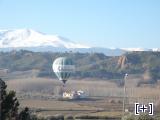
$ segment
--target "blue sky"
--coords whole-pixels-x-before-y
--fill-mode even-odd
[[[160,47],[160,0],[0,0],[0,29],[10,29],[29,28],[37,30],[47,34],[57,34],[76,42],[86,44],[90,46],[105,47],[109,48],[114,47],[119,48],[126,47],[124,48],[134,47],[151,48]]]

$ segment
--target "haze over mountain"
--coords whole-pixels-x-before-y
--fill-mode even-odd
[[[114,49],[106,48],[92,47],[74,42],[64,37],[57,35],[49,35],[30,29],[17,29],[13,30],[0,30],[0,50],[2,51],[19,50],[21,49],[35,51],[43,52],[46,51],[63,52],[67,51],[80,52],[93,52],[104,53],[104,54],[113,56],[116,55],[120,55],[126,52],[127,51],[152,51],[152,49],[137,48],[116,48]],[[153,49],[155,51],[159,51],[158,47]]]

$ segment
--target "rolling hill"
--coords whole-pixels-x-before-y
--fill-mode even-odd
[[[142,77],[142,79],[153,82],[157,81],[160,77],[160,52],[143,52],[145,51],[139,52],[129,52],[120,56],[107,56],[101,53],[83,53],[75,52],[77,53],[67,52],[38,52],[34,52],[23,50],[19,50],[21,51],[1,52],[0,53],[0,65],[1,71],[7,69],[9,75],[16,72],[24,72],[33,70],[37,70],[36,75],[39,77],[55,77],[55,76],[52,71],[52,64],[54,59],[61,56],[67,56],[72,58],[74,62],[76,67],[76,71],[75,72],[72,76],[74,78],[91,78],[112,79],[121,79],[123,78],[125,73],[132,74],[140,74]]]

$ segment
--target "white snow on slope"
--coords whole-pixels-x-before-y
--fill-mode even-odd
[[[131,51],[148,51],[148,49],[142,48],[121,48],[122,50]]]
[[[26,48],[43,47],[54,47],[58,49],[61,48],[68,48],[66,49],[73,48],[91,48],[90,46],[84,45],[71,41],[66,38],[62,37],[58,35],[49,35],[39,32],[36,31],[31,29],[16,29],[14,30],[0,30],[0,49],[7,48]],[[126,51],[160,51],[160,48],[154,48],[150,49],[142,48],[118,48],[118,49]],[[117,48],[108,48],[109,49],[115,51],[113,50],[117,50]],[[95,53],[97,49],[101,49],[95,47]],[[104,50],[102,47],[102,51],[104,51]],[[107,51],[107,48],[106,49],[105,51]]]
[[[0,48],[8,48],[25,47],[34,47],[49,46],[56,47],[73,48],[91,48],[88,46],[84,45],[73,42],[63,37],[56,35],[48,35],[35,31],[31,29],[18,29],[14,30],[0,30]]]

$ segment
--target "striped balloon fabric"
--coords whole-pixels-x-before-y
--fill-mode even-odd
[[[61,81],[65,84],[68,79],[73,71],[74,71],[74,66],[72,60],[72,59],[65,57],[61,57],[57,58],[53,63],[53,66],[52,67],[54,72],[60,81]]]

